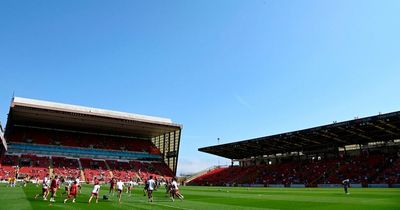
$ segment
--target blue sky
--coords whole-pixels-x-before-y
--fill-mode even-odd
[[[376,114],[400,110],[400,1],[368,1],[362,0],[322,1],[221,0],[189,1],[140,0],[128,1],[77,1],[24,1],[6,0],[0,2],[0,121],[5,124],[10,102],[13,92],[18,96],[170,118],[176,122],[184,125],[178,170],[184,173],[197,171],[218,163],[217,157],[196,151],[199,147],[215,145],[218,137],[224,143],[299,129]],[[219,159],[222,164],[230,160]]]

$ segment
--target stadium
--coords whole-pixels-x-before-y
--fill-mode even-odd
[[[91,182],[95,178],[107,182],[110,178],[115,176],[127,182],[127,177],[135,177],[141,181],[150,174],[156,177],[168,178],[175,177],[179,150],[180,132],[183,126],[173,123],[169,119],[104,110],[23,98],[14,97],[11,104],[6,127],[4,134],[2,162],[3,170],[0,175],[4,179],[8,179],[11,174],[6,172],[11,171],[12,166],[20,166],[17,178],[26,177],[44,177],[46,173],[53,174],[80,176],[87,182]]]
[[[180,138],[182,126],[173,122],[169,119],[79,106],[17,97],[13,97],[9,111],[7,123],[3,135],[3,128],[1,135],[2,140],[0,174],[0,180],[13,186],[20,182],[32,182],[38,184],[43,181],[45,177],[61,177],[62,181],[79,179],[83,183],[108,183],[113,179],[122,181],[126,183],[133,180],[136,185],[145,183],[151,176],[160,183],[170,180],[176,175]]]
[[[271,210],[400,210],[400,11],[400,0],[376,1],[354,0],[317,1],[313,0],[288,1],[270,0],[203,0],[199,1],[169,0],[138,1],[134,0],[112,1],[108,0],[62,1],[1,0],[0,8],[0,210]]]
[[[219,167],[193,179],[189,183],[195,185],[258,186],[267,187],[341,187],[343,179],[351,179],[354,187],[387,187],[400,188],[400,182],[399,176],[400,170],[400,111],[341,122],[337,122],[327,125],[252,139],[226,144],[200,148],[200,151],[224,157],[232,160],[232,167]],[[238,162],[238,166],[233,166],[234,162]]]
[[[272,198],[263,198],[271,194],[283,194],[291,199],[301,196],[305,209],[318,203],[309,200],[308,189],[335,197],[337,205],[341,205],[341,199],[345,199],[342,188],[343,180],[350,179],[350,191],[359,195],[376,196],[381,192],[386,196],[383,203],[356,204],[361,208],[393,209],[399,205],[397,197],[400,184],[400,111],[326,125],[236,142],[200,148],[199,151],[230,159],[231,166],[215,166],[211,168],[180,179],[180,188],[186,196],[185,202],[166,204],[170,199],[161,188],[155,193],[156,201],[152,207],[156,209],[198,209],[194,203],[205,193],[209,196],[202,199],[207,208],[232,208],[217,206],[222,204],[230,206],[234,200],[241,200],[238,209],[260,208],[265,209],[291,209],[294,205],[280,202]],[[22,188],[27,197],[32,197],[47,175],[62,177],[61,187],[65,185],[65,180],[80,178],[84,192],[97,182],[107,190],[111,179],[120,180],[126,184],[131,180],[135,180],[134,194],[141,194],[143,186],[151,175],[162,186],[167,185],[176,174],[182,125],[174,123],[169,119],[51,102],[18,97],[13,97],[9,111],[8,119],[4,133],[1,137],[3,145],[1,156],[0,179],[7,186],[6,191],[14,190],[11,183]],[[133,205],[139,208],[146,205],[145,196],[137,200],[123,197],[127,200],[119,208],[125,209]],[[35,209],[49,205],[62,208],[62,202],[58,203],[56,198],[56,203],[38,200],[31,200],[30,206]],[[116,204],[110,193],[101,208],[109,208]],[[330,205],[325,206],[318,204],[318,209],[331,209]],[[86,209],[78,203],[75,209]],[[220,198],[216,203],[212,203],[216,197]],[[86,197],[82,202],[88,202]]]

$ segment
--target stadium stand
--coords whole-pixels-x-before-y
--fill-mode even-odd
[[[53,156],[52,158],[52,162],[54,173],[60,175],[64,177],[77,177],[81,175],[80,173],[79,160],[77,159],[72,159],[70,158]]]
[[[0,167],[0,180],[7,180],[9,177],[14,176],[14,166],[18,165],[19,157],[15,155],[2,155],[2,157]]]
[[[92,182],[95,178],[106,182],[113,177],[121,178],[126,181],[133,179],[147,179],[150,174],[159,177],[173,177],[176,173],[180,136],[182,126],[174,123],[169,119],[77,106],[23,98],[15,97],[11,104],[6,128],[4,134],[6,144],[1,151],[0,179],[5,179],[15,173],[15,169],[19,167],[19,176],[43,177],[47,174],[56,174],[65,177],[79,177],[87,182]]]
[[[72,133],[71,132],[54,130],[47,130],[30,128],[26,128],[16,127],[14,133],[9,138],[11,142],[18,143],[18,142],[32,144],[61,146],[76,147],[81,147],[95,149],[108,150],[123,151],[140,152],[152,154],[160,154],[160,151],[153,145],[151,141],[142,140],[138,139],[128,139],[124,138],[108,137],[92,135]]]
[[[2,158],[0,170],[0,177],[5,179],[9,177],[9,175],[14,174],[15,169],[17,165],[19,170],[19,177],[23,177],[27,176],[32,177],[42,177],[48,173],[49,165],[49,161],[48,157],[44,157],[28,154],[18,156],[16,155],[6,155]]]
[[[217,168],[187,182],[192,185],[241,185],[276,186],[303,186],[307,187],[328,186],[337,186],[345,179],[350,179],[353,184],[357,184],[363,187],[367,187],[372,184],[387,184],[391,186],[398,186],[400,179],[400,111],[363,118],[359,118],[349,121],[302,130],[231,143],[201,148],[198,150],[227,158],[232,160],[232,166]],[[233,162],[239,162],[238,166],[233,166]]]
[[[19,157],[15,155],[4,155],[2,159],[1,164],[4,166],[15,166],[19,164]]]
[[[309,187],[315,187],[319,184],[341,184],[342,180],[347,178],[351,179],[353,183],[358,183],[365,187],[369,184],[398,184],[400,175],[400,158],[394,158],[391,154],[389,159],[380,153],[375,155],[360,156],[314,161],[306,161],[302,162],[294,161],[272,165],[242,166],[223,167],[213,170],[191,181],[191,185],[214,185],[237,184],[262,184],[266,186],[273,184],[281,184],[285,186],[290,186],[293,184],[304,184]]]

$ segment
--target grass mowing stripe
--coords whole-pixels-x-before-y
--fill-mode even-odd
[[[27,199],[22,187],[19,186],[11,188],[12,187],[6,187],[6,185],[0,185],[1,189],[0,190],[0,209],[3,210],[12,210],[16,209],[21,210],[30,210],[32,209],[31,204]]]
[[[64,197],[60,193],[64,190],[60,190],[55,204],[51,204],[47,201],[33,199],[34,195],[40,192],[40,188],[33,185],[29,185],[25,188],[7,188],[5,184],[0,184],[0,210],[39,210],[43,209],[60,210],[106,210],[110,209],[129,210],[133,209],[150,210],[161,210],[165,209],[176,210],[202,210],[207,209],[230,210],[258,210],[262,209],[273,210],[303,209],[334,210],[346,210],[368,209],[387,210],[400,209],[400,189],[392,189],[384,188],[380,189],[356,188],[352,188],[349,195],[345,195],[342,189],[337,189],[308,188],[302,189],[280,188],[247,188],[235,187],[231,188],[217,187],[190,187],[182,186],[181,191],[185,197],[184,202],[177,199],[174,203],[167,197],[163,189],[154,192],[154,203],[147,203],[147,197],[143,196],[142,187],[135,187],[133,197],[123,194],[121,205],[116,196],[110,196],[109,200],[99,200],[98,204],[93,202],[89,206],[87,202],[93,185],[84,185],[81,193],[77,199],[77,204],[70,201],[66,204],[62,203]],[[100,192],[101,197],[108,193],[108,185],[102,185]]]

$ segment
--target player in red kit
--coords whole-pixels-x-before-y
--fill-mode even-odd
[[[73,199],[72,202],[75,203],[75,200],[77,195],[78,189],[78,185],[76,181],[74,181],[69,190],[69,192],[68,197],[64,200],[64,204],[65,203],[72,198]]]
[[[57,175],[51,180],[50,189],[51,195],[50,202],[55,202],[54,198],[57,190],[58,188],[58,177]]]
[[[114,195],[116,183],[116,179],[114,178],[112,178],[109,183],[110,183],[109,196],[112,192],[113,197]]]

